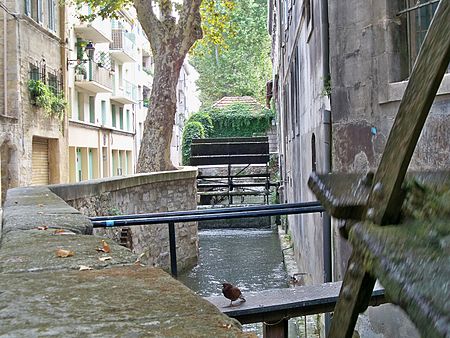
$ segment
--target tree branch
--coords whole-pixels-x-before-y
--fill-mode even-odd
[[[159,0],[159,6],[161,14],[161,17],[162,21],[169,20],[171,21],[174,20],[173,13],[173,5],[171,0]]]
[[[161,37],[163,33],[164,28],[161,22],[157,17],[153,10],[154,0],[135,0],[134,3],[137,12],[138,18],[144,30],[147,34],[153,53],[155,53],[155,49],[161,44]]]
[[[203,33],[201,27],[201,22],[200,7],[202,0],[185,0],[183,6],[178,24],[177,31],[177,35],[181,37],[180,54],[187,54],[187,53],[194,43],[194,42],[203,37]]]

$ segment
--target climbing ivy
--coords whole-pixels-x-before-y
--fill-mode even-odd
[[[205,129],[201,123],[197,121],[188,121],[185,125],[183,132],[182,139],[182,161],[183,165],[189,165],[190,159],[190,152],[192,140],[193,139],[205,138]]]
[[[216,108],[209,108],[194,114],[189,118],[185,126],[182,138],[183,165],[189,164],[190,154],[190,146],[193,138],[199,138],[246,137],[265,135],[267,131],[270,127],[275,116],[274,110],[268,109],[263,109],[260,111],[253,111],[250,106],[241,104],[235,104],[222,109]]]
[[[261,135],[265,135],[266,131],[271,127],[272,120],[275,116],[274,112],[269,109],[263,109],[257,112],[253,111],[250,106],[241,104],[235,104],[223,109],[212,108],[208,112],[211,117],[214,129],[209,137],[248,137]]]
[[[30,99],[32,104],[42,108],[46,115],[50,117],[55,117],[62,121],[64,116],[64,112],[66,108],[67,104],[66,100],[62,94],[55,94],[51,88],[41,80],[28,80],[28,87],[30,94]]]
[[[207,138],[212,136],[214,132],[214,127],[212,119],[210,114],[206,112],[202,111],[192,114],[187,122],[191,122],[195,121],[201,123],[204,129],[205,133],[205,137],[207,137]]]

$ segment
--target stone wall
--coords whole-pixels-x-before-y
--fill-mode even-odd
[[[95,249],[102,245],[101,238],[91,235],[92,225],[88,218],[67,204],[46,186],[17,188],[8,190],[3,212],[3,219],[0,223],[0,333],[0,337],[77,336],[198,337],[207,335],[214,337],[247,337],[238,322],[222,314],[219,309],[200,297],[159,268],[147,267],[135,263],[137,256],[128,249],[106,239],[111,248],[109,253],[99,252]],[[61,193],[72,188],[79,192],[79,185],[53,189]],[[72,252],[68,257],[60,257],[61,249]]]
[[[131,175],[126,177],[116,177],[86,181],[75,184],[67,184],[50,186],[51,189],[73,207],[89,217],[96,216],[160,212],[196,209],[196,180],[197,172],[195,168],[188,167],[175,171]],[[170,264],[168,229],[167,223],[162,225],[134,226],[130,228],[132,243],[131,250],[141,256],[140,261],[144,264],[168,268]],[[196,264],[198,255],[197,223],[176,223],[176,236],[178,269],[182,270]],[[94,229],[94,234],[108,237],[120,242],[121,227],[110,229]]]

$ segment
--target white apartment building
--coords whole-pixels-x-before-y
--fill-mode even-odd
[[[181,69],[177,87],[177,111],[173,128],[171,147],[171,161],[176,166],[180,166],[182,162],[182,153],[181,151],[182,135],[185,123],[192,113],[199,111],[201,104],[195,82],[198,79],[199,75],[193,66],[189,63],[188,59],[186,59]]]
[[[121,11],[119,20],[102,20],[98,18],[88,23],[80,22],[75,15],[75,9],[71,9],[68,17],[74,20],[68,31],[69,45],[68,80],[70,109],[69,116],[69,181],[74,182],[96,178],[131,174],[135,172],[151,90],[153,66],[150,45],[137,19],[133,9]],[[173,156],[175,165],[179,165],[181,146],[181,132],[187,112],[195,108],[186,106],[186,89],[191,90],[189,97],[196,93],[191,89],[194,82],[188,78],[190,73],[195,74],[192,70],[185,70],[193,67],[184,64],[178,88],[179,108],[175,121],[176,137],[174,132]],[[84,14],[89,14],[89,9],[86,5]]]

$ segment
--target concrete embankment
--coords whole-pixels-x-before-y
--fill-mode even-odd
[[[242,333],[239,323],[221,314],[217,308],[196,295],[161,269],[142,266],[136,262],[137,256],[127,249],[106,238],[110,250],[101,243],[102,238],[91,235],[92,227],[89,220],[46,187],[9,189],[4,207],[0,246],[0,336],[17,337],[52,336],[86,336],[205,337],[244,337],[248,335]]]

